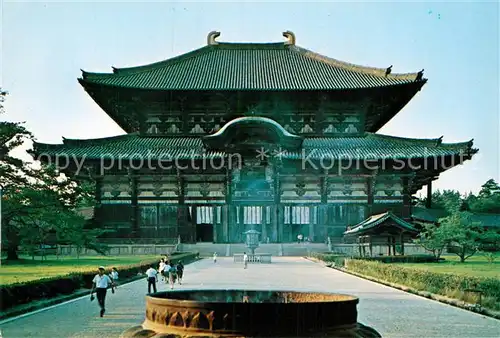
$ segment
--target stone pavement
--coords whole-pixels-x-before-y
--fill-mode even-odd
[[[184,286],[176,286],[184,289],[217,288],[280,289],[318,291],[327,291],[351,294],[360,297],[358,321],[375,329],[385,337],[401,338],[406,337],[497,337],[500,332],[500,321],[479,315],[397,290],[334,270],[301,258],[281,257],[273,258],[273,263],[268,265],[251,265],[245,270],[241,265],[233,263],[231,258],[219,258],[216,264],[208,258],[186,266]],[[115,294],[108,293],[106,316],[99,318],[97,301],[91,303],[87,297],[28,316],[0,324],[1,338],[41,337],[118,337],[121,332],[132,326],[140,324],[144,318],[144,298],[148,286],[144,279],[119,287]],[[160,283],[160,290],[168,289],[165,284]]]

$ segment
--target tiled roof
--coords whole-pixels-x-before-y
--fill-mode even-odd
[[[399,85],[417,82],[423,83],[427,80],[421,78],[417,79],[417,73],[401,74],[386,74],[386,69],[359,66],[329,58],[297,46],[280,43],[219,43],[214,45],[209,45],[167,60],[143,66],[128,68],[114,68],[112,73],[92,73],[83,71],[81,82],[84,86],[89,83],[128,88],[135,88],[159,90],[326,90],[368,88]]]
[[[351,229],[344,232],[345,235],[356,235],[364,233],[369,230],[375,228],[380,225],[387,221],[392,221],[398,225],[405,230],[415,233],[419,231],[410,223],[396,216],[390,212],[386,212],[384,213],[370,216],[370,217],[358,224],[352,227]]]
[[[302,159],[305,155],[311,159],[399,159],[454,155],[471,152],[472,142],[455,143],[449,144],[441,143],[439,139],[411,139],[369,133],[356,137],[324,138],[304,138],[301,150],[285,151],[281,153],[283,159]],[[56,145],[35,143],[34,151],[37,156],[43,155],[50,156],[73,156],[77,158],[94,159],[108,158],[137,159],[143,158],[152,159],[167,159],[214,158],[222,157],[226,154],[222,151],[214,151],[205,148],[201,137],[148,137],[135,134],[127,134],[119,136],[97,139],[84,140],[64,139],[64,143]]]

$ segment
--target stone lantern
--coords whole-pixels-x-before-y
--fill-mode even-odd
[[[255,249],[258,248],[259,244],[259,238],[260,232],[257,231],[253,229],[246,232],[245,231],[246,238],[245,242],[247,247],[250,251],[251,255],[255,255]]]

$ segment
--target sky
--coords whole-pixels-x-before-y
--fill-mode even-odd
[[[436,138],[444,135],[443,142],[460,142],[472,139],[479,152],[473,159],[442,174],[433,184],[434,189],[450,189],[477,193],[484,182],[491,178],[500,181],[500,161],[499,6],[498,2],[336,2],[332,1],[314,2],[205,2],[160,1],[144,3],[121,1],[95,2],[88,1],[28,2],[3,0],[1,11],[0,85],[10,93],[5,104],[7,113],[1,117],[13,121],[24,121],[40,143],[61,143],[63,138],[95,138],[124,134],[123,130],[106,115],[76,81],[82,69],[94,72],[111,72],[111,67],[137,66],[170,58],[205,45],[207,33],[213,30],[222,32],[217,41],[236,42],[283,42],[282,32],[288,30],[295,33],[298,45],[324,55],[356,64],[383,68],[393,65],[393,73],[415,72],[425,68],[424,76],[430,80],[417,95],[378,133],[415,138]]]

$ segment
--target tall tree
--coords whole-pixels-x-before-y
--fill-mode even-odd
[[[26,141],[33,140],[33,135],[26,129],[22,123],[0,121],[0,179],[2,242],[3,246],[7,251],[7,259],[18,259],[18,249],[20,245],[30,248],[42,244],[48,233],[57,233],[64,222],[69,216],[78,217],[75,213],[76,208],[84,201],[88,200],[90,193],[87,186],[82,185],[68,177],[62,176],[51,166],[42,166],[37,170],[30,162],[11,156],[11,151],[20,146]],[[1,110],[4,110],[3,103],[7,94],[4,90],[0,89],[1,97]],[[81,221],[73,218],[77,227]]]
[[[482,185],[482,188],[477,196],[469,198],[469,203],[471,211],[481,213],[500,213],[500,186],[494,179],[490,179]]]

